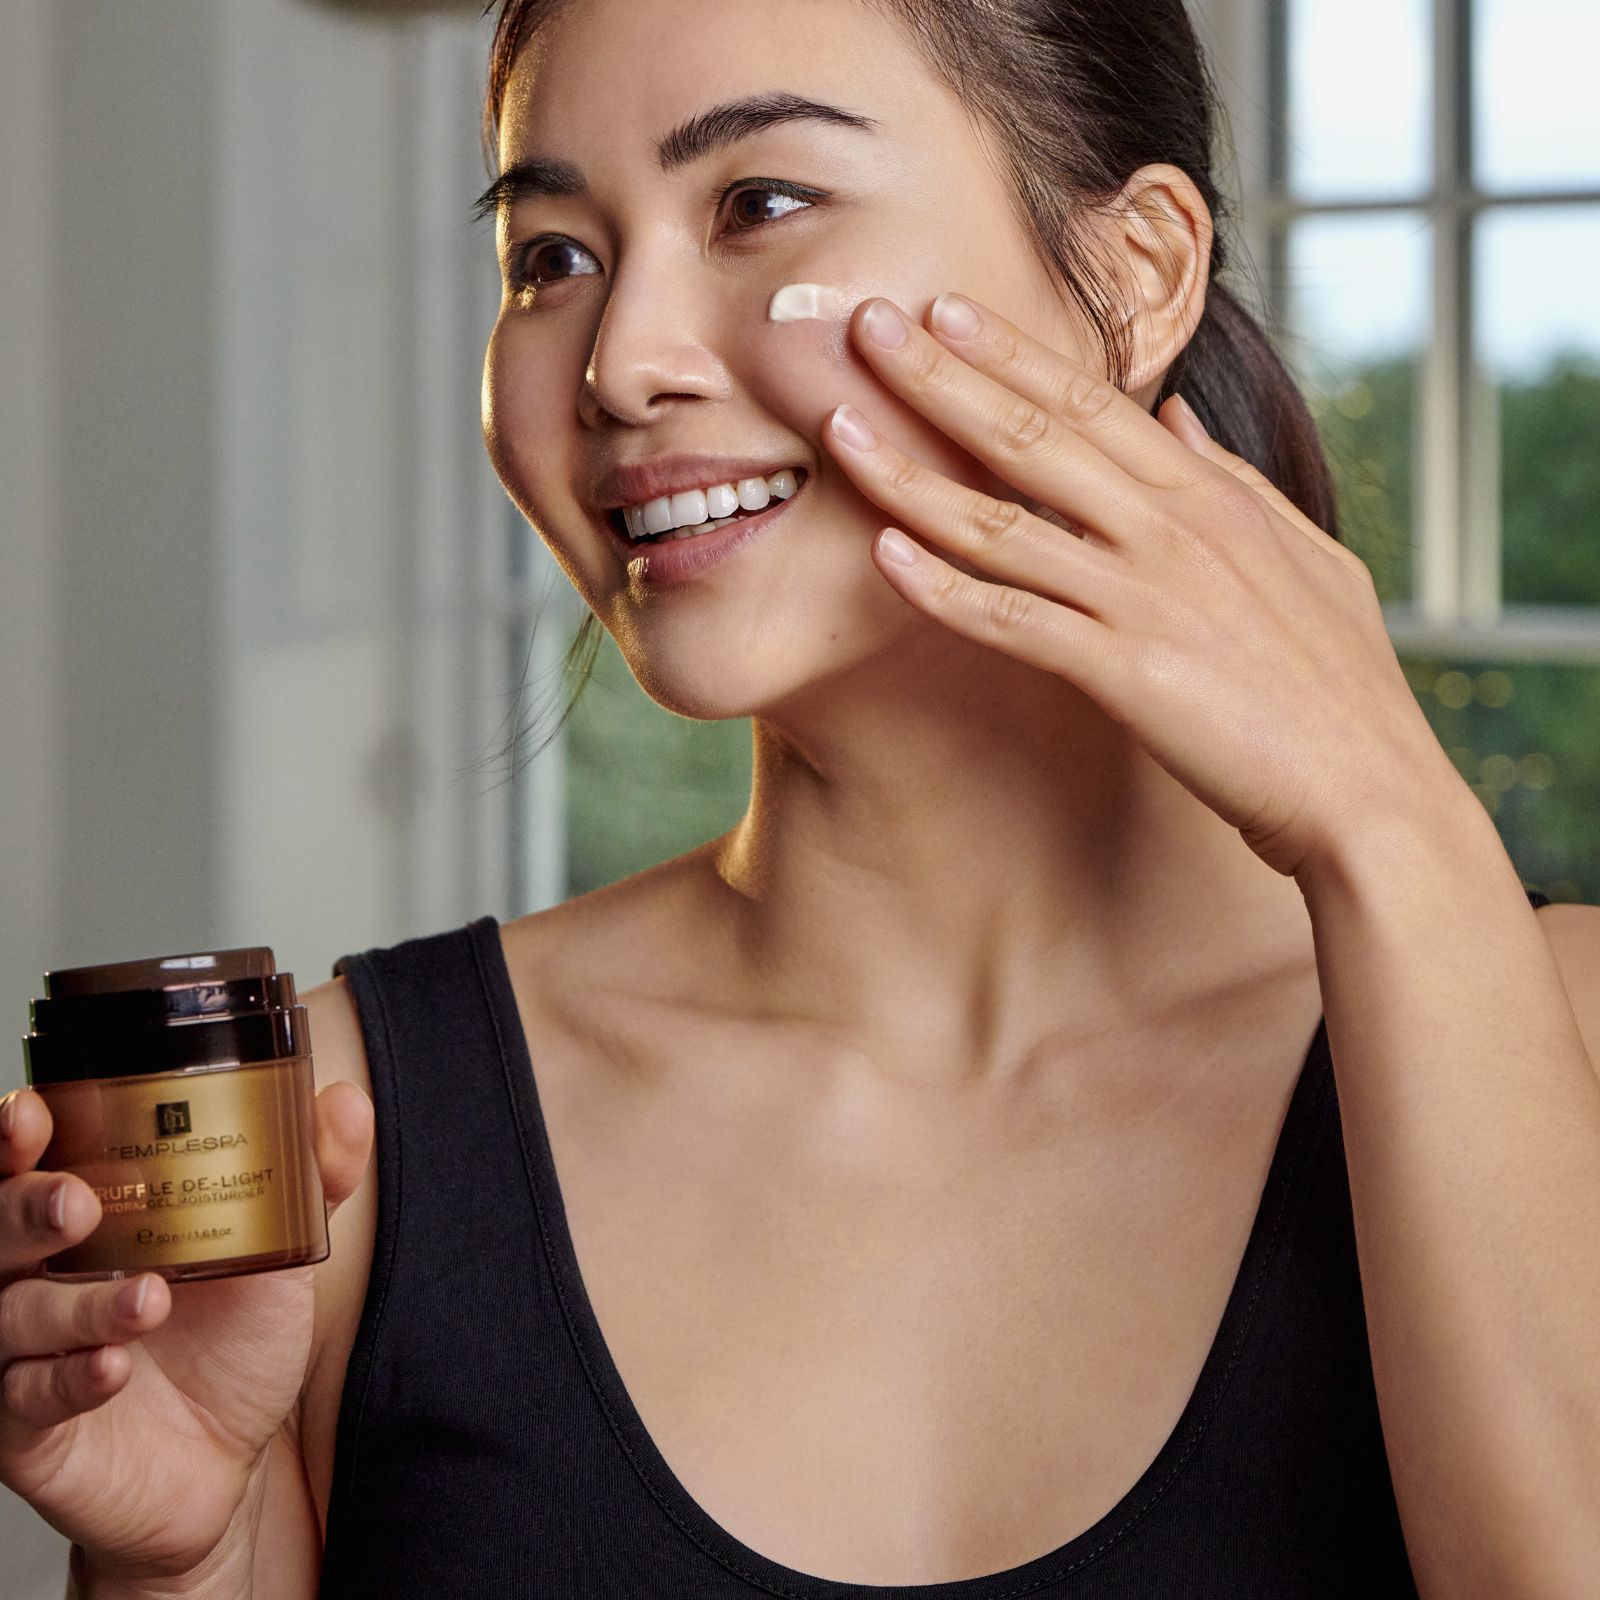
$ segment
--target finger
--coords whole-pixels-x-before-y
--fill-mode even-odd
[[[132,1372],[131,1353],[118,1344],[58,1356],[18,1360],[6,1367],[0,1378],[0,1454],[16,1455],[38,1442],[38,1435],[103,1404],[123,1388]]]
[[[887,300],[868,300],[853,313],[859,347],[880,378],[1009,483],[1112,535],[1134,488],[1184,488],[1196,478],[1194,456],[1136,402],[1096,372],[1035,339],[986,308],[972,305],[979,322],[970,336],[960,339],[916,327]],[[906,332],[898,349],[880,348],[868,336],[875,307],[883,307]]]
[[[1319,527],[1253,464],[1222,446],[1211,437],[1195,412],[1181,396],[1173,395],[1158,409],[1157,420],[1201,458],[1219,468],[1254,492],[1288,524],[1326,553],[1341,557],[1366,571],[1365,564],[1346,546]]]
[[[369,1162],[375,1125],[372,1102],[356,1084],[340,1081],[320,1091],[316,1097],[317,1131],[317,1155],[328,1216],[357,1189]]]
[[[897,529],[885,529],[874,542],[874,555],[886,577],[907,600],[959,634],[1062,677],[1084,690],[1119,721],[1128,721],[1133,713],[1131,663],[1124,641],[1113,629],[1080,611],[1026,591],[987,581],[962,572]],[[911,559],[904,564],[892,553],[899,539]]]
[[[1192,463],[1183,451],[1175,451],[1149,410],[1098,372],[1028,333],[991,308],[962,295],[940,294],[929,307],[930,336],[975,369],[1060,418],[1082,420],[1096,446],[1132,476],[1156,488],[1183,488],[1193,481]],[[957,334],[946,325],[950,310],[962,308],[974,319],[971,332]]]
[[[1127,591],[1130,577],[1125,559],[1111,549],[1072,536],[1014,502],[990,496],[932,470],[881,437],[854,408],[841,405],[834,413],[828,432],[836,458],[858,488],[902,526],[933,543],[940,551],[969,561],[982,572],[1076,608],[1101,621]]]
[[[18,1359],[58,1355],[138,1338],[164,1322],[171,1305],[171,1290],[159,1273],[146,1272],[130,1279],[82,1284],[57,1282],[42,1278],[23,1278],[0,1290],[0,1364]]]
[[[35,1167],[49,1141],[53,1125],[46,1101],[32,1088],[17,1088],[0,1099],[0,1177],[25,1171]]]
[[[26,1171],[0,1181],[0,1279],[34,1272],[43,1260],[83,1240],[98,1226],[102,1216],[101,1203],[90,1187],[74,1174],[54,1171]]]
[[[855,335],[870,364],[890,390],[1026,499],[1056,510],[1073,523],[1096,532],[1106,543],[1127,543],[1129,513],[1148,490],[1058,413],[976,371],[895,310],[894,315],[907,332],[904,344],[894,351],[875,347],[862,331]],[[853,316],[858,329],[866,323],[861,307]],[[890,306],[886,300],[863,301],[863,307]],[[1088,405],[1087,390],[1073,403]]]

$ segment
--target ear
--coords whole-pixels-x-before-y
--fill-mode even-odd
[[[1147,405],[1153,402],[1163,376],[1193,336],[1204,312],[1214,231],[1213,219],[1196,185],[1179,167],[1165,163],[1143,166],[1124,186],[1118,211],[1128,300],[1127,320],[1133,344],[1127,391]]]

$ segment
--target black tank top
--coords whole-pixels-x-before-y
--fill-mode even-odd
[[[1384,1451],[1369,1357],[1340,1122],[1325,1021],[1318,1024],[1283,1120],[1251,1233],[1209,1353],[1176,1427],[1148,1468],[1110,1511],[1056,1550],[1003,1572],[947,1582],[886,1587],[819,1579],[766,1558],[715,1522],[679,1483],[631,1404],[588,1301],[569,1235],[529,1054],[493,916],[463,928],[340,959],[359,1013],[375,1099],[378,1214],[369,1282],[341,1397],[321,1594],[324,1600],[744,1600],[763,1595],[802,1600],[1340,1600],[1415,1596]]]

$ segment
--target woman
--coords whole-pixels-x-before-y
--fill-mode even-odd
[[[69,1536],[85,1594],[310,1595],[397,1595],[924,1597],[1578,1594],[1593,1573],[1592,1424],[1600,1414],[1593,1322],[1570,1314],[1599,1288],[1600,1092],[1562,973],[1596,1018],[1593,908],[1536,919],[1484,811],[1441,751],[1404,682],[1364,567],[1337,543],[1328,477],[1308,414],[1262,334],[1224,289],[1204,68],[1179,0],[805,0],[513,0],[502,8],[488,107],[504,296],[484,375],[485,440],[505,485],[654,699],[685,717],[755,719],[749,810],[727,834],[630,880],[501,927],[495,920],[344,959],[311,1004],[334,1252],[320,1267],[169,1289],[158,1276],[131,1321],[106,1286],[8,1285],[5,1478]],[[5,1195],[19,1217],[42,1197],[43,1105],[16,1094]],[[69,1189],[66,1233],[93,1227],[94,1198]]]

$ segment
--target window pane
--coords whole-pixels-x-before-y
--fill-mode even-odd
[[[1291,339],[1286,352],[1317,417],[1338,485],[1342,540],[1368,564],[1383,600],[1403,601],[1412,597],[1413,453],[1418,363],[1428,328],[1427,224],[1417,212],[1302,218],[1291,228],[1288,241],[1288,319]]]
[[[580,895],[679,854],[726,831],[741,818],[749,795],[751,731],[748,719],[700,723],[665,712],[640,690],[613,640],[605,634],[589,683],[567,728],[567,819],[569,895]]]
[[[1288,24],[1288,180],[1291,191],[1305,199],[1391,198],[1423,194],[1431,179],[1431,117],[1430,6],[1423,0],[1291,0]]]
[[[1600,667],[1582,664],[1450,660],[1406,655],[1401,658],[1408,679],[1435,732],[1457,768],[1485,803],[1524,882],[1558,901],[1600,904],[1600,854],[1593,845],[1600,832],[1600,745],[1592,731],[1600,717]]]
[[[1600,188],[1600,97],[1594,82],[1596,58],[1600,56],[1600,7],[1592,0],[1476,0],[1477,32],[1475,55],[1475,139],[1479,182],[1484,188],[1571,187]]]
[[[1594,290],[1594,263],[1600,259],[1600,206],[1494,207],[1478,223],[1476,292],[1481,364],[1497,398],[1501,488],[1503,593],[1506,604],[1600,605],[1600,301]]]

